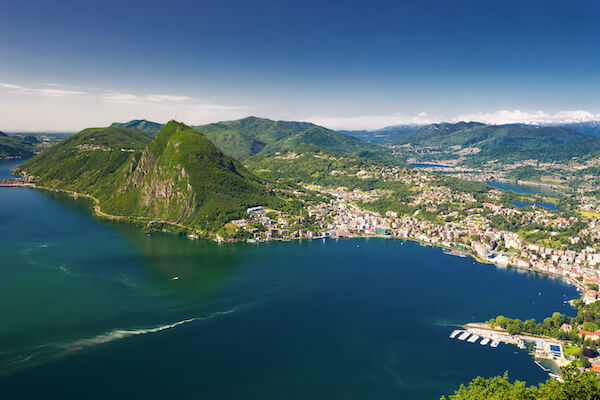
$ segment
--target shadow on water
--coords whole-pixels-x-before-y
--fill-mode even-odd
[[[172,293],[176,293],[197,299],[208,296],[219,290],[228,280],[232,275],[238,262],[236,258],[243,256],[230,248],[226,249],[213,242],[202,240],[189,240],[184,237],[166,233],[158,233],[146,234],[139,227],[122,224],[111,224],[133,247],[138,255],[142,258],[147,275],[153,283]]]

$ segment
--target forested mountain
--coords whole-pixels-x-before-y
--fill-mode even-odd
[[[35,136],[28,136],[8,135],[3,132],[0,132],[0,159],[5,158],[24,157],[28,157],[34,154],[34,151],[40,142]]]
[[[460,148],[472,148],[479,152],[471,157],[480,161],[497,159],[505,161],[513,161],[527,159],[537,159],[541,161],[565,161],[575,157],[579,157],[600,151],[600,139],[562,127],[551,127],[518,124],[506,125],[489,125],[473,122],[462,122],[455,124],[433,124],[422,128],[398,143],[403,144],[410,144],[422,147],[432,146],[447,149],[454,145]]]
[[[417,125],[395,125],[393,126],[385,127],[380,129],[372,130],[341,130],[340,132],[356,137],[367,142],[380,144],[393,143],[401,140],[405,137],[413,133],[423,126]]]
[[[573,123],[561,124],[560,126],[577,131],[578,132],[586,134],[593,136],[597,136],[600,137],[600,121],[590,121],[588,122]]]
[[[121,128],[135,128],[143,131],[152,135],[155,135],[165,125],[158,123],[154,122],[145,120],[134,120],[124,123],[120,123],[116,122],[110,125],[110,127]]]
[[[306,122],[273,121],[268,119],[253,117],[248,117],[240,120],[220,122],[205,125],[193,126],[208,138],[226,154],[237,159],[242,159],[259,154],[271,154],[282,151],[293,150],[299,146],[306,145],[314,145],[325,150],[351,155],[360,155],[367,158],[380,159],[389,158],[389,153],[381,147],[362,141],[355,137]],[[153,124],[143,120],[138,120],[119,125],[138,128]]]
[[[109,214],[166,221],[214,231],[230,220],[244,215],[247,207],[258,205],[278,206],[282,201],[269,193],[263,181],[248,171],[238,162],[220,151],[211,141],[196,130],[178,122],[171,121],[162,128],[154,138],[138,129],[117,128],[111,127],[84,130],[23,164],[19,170],[37,177],[40,185],[72,190],[92,195],[98,199],[103,211]]]

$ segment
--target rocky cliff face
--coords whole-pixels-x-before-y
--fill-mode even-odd
[[[116,180],[116,196],[107,201],[108,206],[117,213],[148,217],[153,219],[206,228],[214,229],[232,219],[243,216],[246,208],[256,205],[274,204],[279,200],[269,194],[261,180],[249,172],[235,160],[224,154],[199,132],[182,124],[172,121],[166,125],[143,151],[132,156],[128,163],[122,169]]]

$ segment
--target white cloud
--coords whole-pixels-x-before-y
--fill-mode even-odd
[[[400,113],[387,115],[383,114],[360,115],[336,117],[332,117],[314,116],[303,119],[333,129],[341,129],[362,130],[377,129],[394,125],[423,125],[439,121],[439,119],[430,117],[428,113],[421,112],[415,115],[408,115]]]
[[[129,93],[117,92],[109,92],[101,96],[104,102],[118,104],[135,104],[158,103],[180,103],[194,100],[190,97],[186,96],[182,96],[162,94],[158,94],[138,95]]]
[[[600,114],[594,114],[590,112],[582,110],[573,110],[559,111],[555,113],[551,113],[543,111],[525,111],[516,109],[514,110],[502,110],[486,113],[480,113],[462,114],[452,119],[453,122],[464,121],[474,121],[492,124],[505,124],[516,123],[539,124],[551,124],[568,123],[592,121],[600,119]]]
[[[40,94],[44,96],[56,97],[71,96],[85,94],[85,92],[78,90],[57,89],[55,88],[50,89],[48,88],[35,88],[27,87],[20,85],[9,83],[0,83],[0,88],[8,89],[18,93],[27,94]],[[60,85],[52,84],[54,85],[46,84],[48,85],[56,87]]]

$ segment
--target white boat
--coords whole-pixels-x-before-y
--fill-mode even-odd
[[[460,333],[465,332],[461,330],[454,330],[450,335],[449,337],[452,339],[453,339]]]
[[[501,343],[497,340],[493,340],[490,346],[494,348],[499,347],[497,346]]]
[[[474,334],[474,335],[471,336],[468,340],[469,343],[474,343],[480,338],[479,336]]]
[[[470,333],[468,332],[463,332],[458,338],[458,340],[464,341],[466,338],[470,336]]]
[[[488,338],[483,338],[481,342],[480,343],[480,344],[485,346],[486,345],[490,342],[490,339]]]

